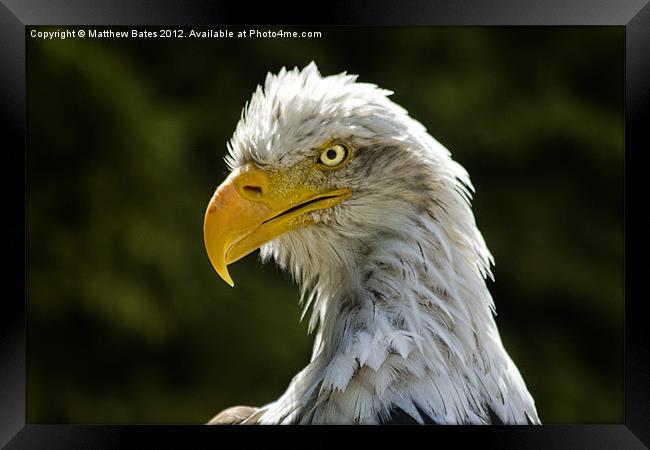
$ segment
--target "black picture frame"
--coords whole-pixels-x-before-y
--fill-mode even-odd
[[[6,259],[17,272],[25,268],[25,140],[26,132],[25,27],[33,25],[172,25],[278,24],[301,25],[310,22],[323,25],[540,25],[616,25],[625,27],[625,299],[625,418],[622,424],[467,427],[414,427],[408,433],[435,433],[433,437],[421,435],[414,438],[453,440],[455,444],[477,443],[483,448],[637,449],[650,445],[650,370],[648,366],[649,334],[647,330],[643,286],[646,245],[640,241],[649,223],[642,183],[644,177],[643,150],[650,151],[650,5],[647,0],[450,0],[393,2],[331,1],[320,12],[318,7],[283,6],[276,3],[234,6],[207,0],[178,1],[38,0],[0,0],[0,110],[2,121],[2,146],[6,169],[1,177],[4,197],[15,200],[12,211],[4,210],[3,223],[10,232],[5,239],[5,250],[11,251]],[[25,424],[25,328],[26,324],[25,301],[26,277],[3,276],[3,303],[0,315],[0,444],[9,448],[77,448],[154,447],[197,448],[201,442],[213,447],[224,441],[223,433],[242,435],[243,428],[188,426],[138,426]],[[256,433],[278,430],[274,427],[244,427]],[[372,432],[381,435],[397,428],[373,427]],[[295,432],[295,427],[285,427],[282,432]],[[309,8],[316,13],[307,18]]]

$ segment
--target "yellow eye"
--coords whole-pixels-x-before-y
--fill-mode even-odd
[[[343,163],[347,159],[349,152],[348,148],[343,145],[339,144],[334,144],[325,148],[321,153],[319,157],[319,161],[324,165],[330,168],[336,167]]]

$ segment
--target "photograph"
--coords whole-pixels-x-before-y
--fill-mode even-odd
[[[46,26],[25,26],[26,78],[26,424],[608,424],[624,422],[624,310],[625,27],[618,26],[422,26],[418,27],[276,26]]]

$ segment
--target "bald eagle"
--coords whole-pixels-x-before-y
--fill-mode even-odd
[[[293,378],[283,396],[260,408],[240,406],[227,409],[214,417],[209,424],[367,424],[402,423],[469,424],[540,424],[533,400],[519,372],[503,346],[494,318],[495,306],[484,280],[491,275],[492,257],[475,222],[470,203],[473,190],[467,171],[407,111],[388,98],[393,92],[357,80],[357,76],[344,73],[322,77],[313,61],[307,67],[267,75],[263,89],[260,85],[245,108],[229,145],[226,160],[231,172],[210,200],[204,219],[204,241],[210,261],[223,280],[234,286],[226,266],[259,248],[262,260],[272,260],[292,274],[300,288],[303,316],[310,310],[309,331],[316,331],[311,362]]]

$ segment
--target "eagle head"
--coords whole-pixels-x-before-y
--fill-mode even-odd
[[[449,152],[429,135],[421,124],[409,116],[407,111],[388,98],[392,93],[373,84],[356,82],[357,76],[344,74],[322,77],[313,61],[301,71],[283,69],[276,75],[268,74],[263,88],[259,86],[244,110],[228,149],[227,163],[232,172],[216,191],[206,211],[204,226],[205,245],[214,268],[225,281],[234,286],[226,266],[261,247],[262,259],[273,257],[281,267],[288,268],[305,286],[325,277],[354,277],[361,268],[360,262],[376,244],[413,227],[426,227],[423,215],[441,218],[470,198],[471,185],[466,171],[451,159]],[[479,259],[486,270],[489,254],[485,250]]]

